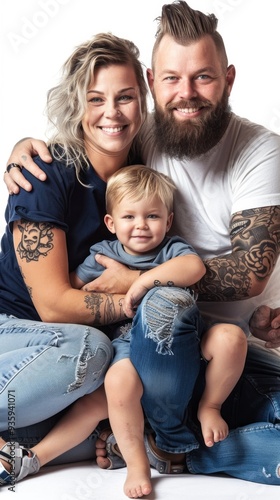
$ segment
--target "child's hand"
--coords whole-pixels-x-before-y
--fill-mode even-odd
[[[137,310],[137,306],[140,304],[141,300],[145,294],[146,294],[149,289],[146,287],[142,285],[136,281],[132,285],[128,291],[124,299],[123,304],[123,310],[125,314],[128,318],[133,318],[135,315]]]

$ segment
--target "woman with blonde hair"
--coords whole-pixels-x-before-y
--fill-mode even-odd
[[[39,464],[35,455],[23,445],[33,446],[45,436],[67,407],[83,396],[99,390],[112,357],[113,352],[110,340],[102,331],[102,325],[118,321],[124,317],[120,301],[122,294],[94,293],[72,288],[68,276],[85,257],[91,242],[113,237],[104,225],[106,181],[111,175],[129,162],[137,160],[133,142],[147,114],[146,100],[147,90],[137,47],[131,42],[108,33],[101,33],[76,48],[64,65],[60,83],[48,92],[47,115],[55,130],[48,144],[53,160],[50,165],[37,157],[35,161],[46,174],[48,179],[44,184],[38,182],[30,193],[21,192],[17,197],[10,196],[6,210],[6,230],[1,242],[0,267],[0,405],[1,409],[0,428],[0,484],[10,484],[38,470]],[[62,458],[63,462],[86,459],[94,455],[92,436],[70,455]],[[99,414],[100,420],[107,415]]]

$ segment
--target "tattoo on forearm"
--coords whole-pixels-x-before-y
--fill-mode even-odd
[[[85,296],[84,300],[86,304],[86,308],[91,310],[91,313],[94,317],[93,323],[99,325],[101,324],[101,317],[100,308],[103,301],[103,299],[101,295],[97,293],[92,293],[90,294]]]
[[[113,299],[113,295],[102,293],[104,294],[95,293],[95,292],[85,296],[84,300],[86,304],[86,308],[90,310],[91,314],[94,318],[92,323],[98,325],[103,324],[110,324],[115,322],[119,320],[120,318],[116,311],[115,306]],[[104,302],[103,309],[103,318],[101,312],[101,306]]]
[[[104,323],[106,324],[110,324],[116,322],[119,318],[116,317],[116,312],[115,305],[113,299],[113,295],[109,294],[105,294],[106,300],[105,298],[104,311]]]
[[[26,259],[26,262],[38,261],[40,256],[46,257],[48,253],[53,247],[52,241],[54,236],[52,230],[54,226],[49,223],[37,222],[30,222],[25,220],[21,220],[18,227],[22,235],[21,240],[17,248],[17,252],[19,253],[21,259]]]
[[[230,235],[232,243],[232,254],[206,260],[205,262],[207,273],[197,285],[196,289],[199,294],[199,300],[216,300],[220,301],[235,300],[240,300],[249,297],[253,279],[260,281],[266,280],[273,270],[279,253],[280,241],[280,207],[266,207],[257,209],[243,211],[235,214],[232,218],[230,230]]]

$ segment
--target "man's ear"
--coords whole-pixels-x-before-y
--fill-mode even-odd
[[[236,74],[235,66],[233,65],[229,65],[227,69],[226,79],[228,87],[228,96],[230,96],[231,92],[234,82]]]
[[[147,79],[151,93],[153,94],[154,82],[154,77],[152,69],[150,69],[148,68],[146,73],[147,77]]]
[[[108,214],[107,213],[104,217],[104,222],[110,232],[114,234],[116,233],[112,216]]]
[[[167,221],[166,232],[167,233],[170,229],[173,221],[174,215],[174,213],[171,213],[168,217]]]

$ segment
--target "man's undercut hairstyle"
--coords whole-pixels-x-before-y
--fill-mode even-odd
[[[156,34],[156,39],[153,50],[152,59],[153,71],[154,69],[154,60],[159,45],[164,35],[170,35],[179,45],[188,45],[199,40],[208,35],[212,38],[219,53],[220,53],[223,64],[226,70],[228,63],[225,47],[221,36],[217,31],[218,20],[214,14],[205,14],[200,11],[192,9],[185,1],[181,0],[172,3],[163,5],[162,10],[162,15],[156,19],[158,23],[158,28]]]

